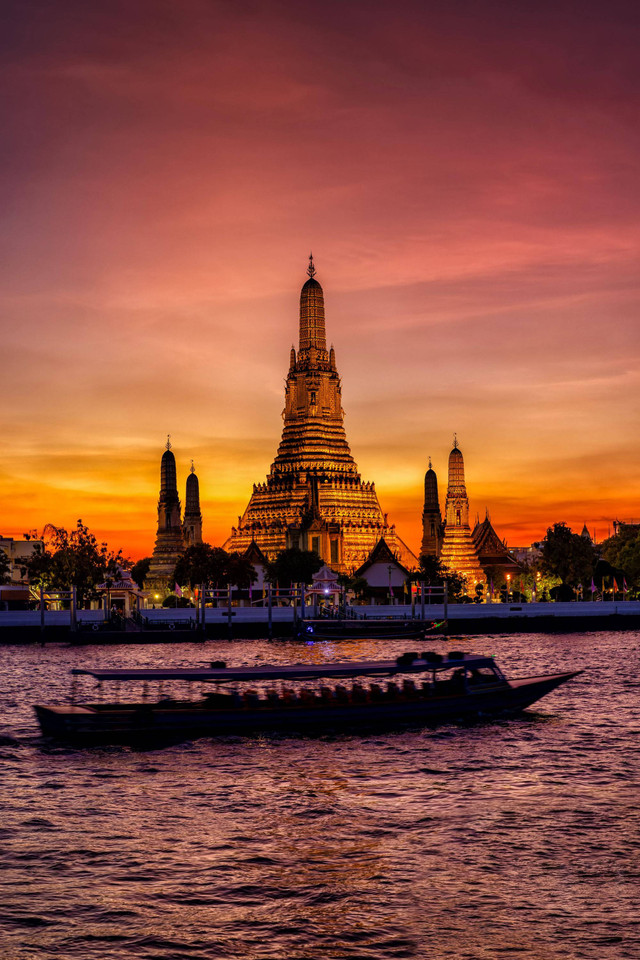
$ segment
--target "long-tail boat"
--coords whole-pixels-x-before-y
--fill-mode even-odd
[[[250,667],[232,667],[218,661],[204,668],[114,669],[73,669],[73,687],[79,675],[97,680],[101,692],[104,682],[114,682],[117,694],[123,684],[131,685],[131,699],[79,701],[74,690],[68,703],[34,706],[43,735],[80,743],[111,743],[248,733],[256,730],[357,732],[376,725],[418,724],[510,714],[521,711],[582,671],[574,671],[508,680],[492,658],[455,651],[445,656],[432,652],[403,654],[394,661],[267,664]],[[194,698],[185,697],[182,685],[199,687]],[[149,683],[160,685],[156,700],[149,699]]]

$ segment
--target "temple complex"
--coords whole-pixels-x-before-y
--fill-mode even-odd
[[[176,460],[168,437],[165,451],[161,460],[161,483],[158,504],[158,524],[156,540],[148,574],[145,580],[145,590],[159,593],[163,596],[174,587],[173,576],[177,560],[187,546],[202,542],[202,517],[200,512],[198,479],[193,467],[187,481],[184,523],[181,518],[181,505],[177,488]]]
[[[444,534],[440,558],[445,565],[467,579],[467,590],[472,591],[474,582],[484,582],[486,578],[479,560],[469,524],[469,503],[466,490],[463,457],[456,440],[449,456],[448,471],[448,483],[445,507]]]
[[[444,523],[441,519],[438,497],[437,478],[429,460],[429,468],[425,476],[425,497],[422,521],[423,525],[422,554],[440,558],[447,567],[467,578],[467,592],[472,593],[474,583],[497,580],[521,572],[521,567],[494,529],[487,512],[484,521],[477,520],[472,532],[469,523],[469,504],[466,488],[463,456],[456,439],[449,457],[449,471]]]
[[[431,458],[429,458],[429,466],[425,475],[424,488],[424,504],[422,518],[423,532],[420,555],[439,557],[441,551],[443,535],[443,526],[438,496],[437,476],[432,467]]]
[[[315,551],[336,571],[350,572],[363,563],[382,537],[405,566],[414,567],[418,561],[396,534],[381,509],[373,483],[362,481],[348,444],[344,427],[340,377],[337,370],[334,347],[327,350],[323,291],[315,276],[315,267],[310,256],[307,280],[302,288],[300,302],[298,351],[292,346],[285,389],[284,424],[280,445],[266,481],[255,485],[248,505],[224,546],[226,550],[244,552],[253,541],[270,560],[280,551],[292,547]]]

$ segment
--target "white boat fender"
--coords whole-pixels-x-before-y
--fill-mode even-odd
[[[92,625],[92,630],[94,631],[98,631],[99,629],[99,624],[95,623],[93,624]]]
[[[175,630],[175,624],[173,623],[169,623],[168,625],[168,629],[171,630]]]

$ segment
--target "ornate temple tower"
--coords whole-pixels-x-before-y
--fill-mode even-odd
[[[255,485],[248,506],[225,545],[226,550],[245,551],[253,540],[267,557],[274,558],[278,551],[292,546],[317,551],[334,570],[347,571],[361,565],[382,536],[406,566],[413,567],[417,560],[387,523],[378,501],[374,484],[362,481],[347,441],[343,420],[341,386],[333,346],[327,351],[323,291],[315,276],[315,267],[310,256],[307,280],[302,288],[300,301],[298,353],[292,346],[285,389],[284,426],[277,454],[265,483]]]
[[[178,558],[184,549],[184,544],[181,520],[181,507],[177,489],[176,468],[175,458],[168,438],[165,451],[161,461],[161,485],[158,503],[158,525],[157,536],[149,570],[145,583],[145,589],[158,592],[163,594],[174,586],[172,581],[173,573]]]
[[[448,485],[445,506],[445,518],[444,535],[441,553],[441,560],[448,568],[467,578],[467,589],[473,591],[474,581],[484,581],[485,577],[478,558],[469,523],[469,503],[466,490],[463,457],[455,438],[453,448],[449,456],[448,471]]]
[[[184,518],[182,527],[185,548],[202,543],[202,518],[199,497],[199,483],[192,460],[191,470],[186,482],[186,493]]]
[[[435,472],[432,468],[431,458],[429,458],[429,466],[425,475],[424,490],[424,505],[422,517],[423,533],[421,548],[421,555],[439,557],[441,552],[443,535],[443,527],[438,495],[437,477]]]

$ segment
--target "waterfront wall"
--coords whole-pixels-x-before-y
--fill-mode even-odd
[[[117,629],[105,622],[103,611],[80,610],[77,616],[78,630],[72,633],[69,611],[46,611],[42,631],[40,611],[0,611],[0,643],[46,642],[119,643],[170,642],[174,640],[217,638],[259,638],[268,636],[268,616],[266,608],[232,607],[230,618],[226,607],[206,608],[206,631],[198,624],[195,609],[185,608],[169,609],[165,608],[145,611],[146,627],[142,632]],[[437,631],[448,635],[527,632],[567,632],[597,630],[640,629],[640,601],[594,603],[589,602],[510,604],[495,603],[479,604],[448,604],[446,611],[442,604],[425,605],[425,624],[446,620],[446,625]],[[359,619],[411,620],[411,605],[377,605],[350,608],[349,615]],[[273,607],[272,612],[272,636],[290,636],[294,630],[295,610],[291,607]],[[414,612],[416,620],[420,619],[421,610],[418,604]]]

